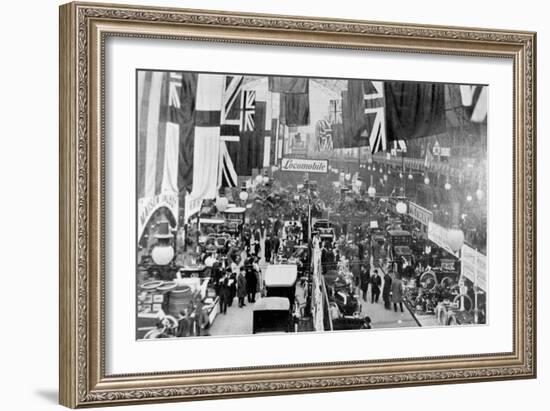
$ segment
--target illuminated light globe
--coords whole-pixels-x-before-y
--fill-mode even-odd
[[[413,176],[410,172],[408,175],[408,179],[411,180],[413,179]]]
[[[444,186],[445,190],[450,190],[451,188],[451,184],[447,182]]]
[[[166,265],[170,263],[174,257],[175,253],[173,247],[168,244],[159,244],[153,248],[151,253],[151,257],[154,263],[162,266]]]
[[[476,196],[478,200],[482,200],[484,195],[484,194],[483,190],[479,189],[476,192]]]
[[[383,178],[384,181],[387,181],[388,179],[388,175],[384,175]]]
[[[464,235],[463,231],[457,228],[453,228],[448,231],[447,238],[447,243],[453,252],[460,250],[464,242]]]
[[[215,204],[218,211],[222,212],[226,210],[228,208],[229,202],[227,198],[225,197],[217,197],[216,200],[216,204]]]
[[[399,201],[396,205],[396,209],[397,213],[401,214],[405,214],[407,211],[407,206],[403,201]]]
[[[471,195],[467,195],[466,199],[469,203],[470,202],[472,201],[472,196]]]
[[[376,194],[376,190],[374,186],[369,186],[369,189],[368,187],[367,193],[369,197],[374,198]]]
[[[351,175],[350,173],[346,173],[345,175],[345,179],[349,181],[351,179]]]
[[[257,175],[255,178],[255,182],[258,184],[261,184],[263,181],[263,177],[261,175]]]
[[[371,167],[369,166],[367,166],[367,170],[370,171],[371,169]]]
[[[430,181],[429,177],[426,176],[424,179],[424,183],[425,185],[429,185]]]
[[[240,200],[244,202],[247,201],[248,197],[248,192],[246,191],[241,191],[239,194],[239,196]]]
[[[401,173],[399,173],[399,178],[402,179],[403,178],[403,174]]]
[[[384,173],[383,172],[382,166],[379,170],[380,173]]]

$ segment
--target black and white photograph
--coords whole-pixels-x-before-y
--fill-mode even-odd
[[[136,339],[232,336],[257,334],[349,331],[366,332],[397,328],[482,326],[489,323],[488,301],[491,297],[487,277],[487,145],[488,85],[480,84],[429,83],[391,79],[298,77],[275,74],[222,73],[137,69],[136,74],[136,173]]]

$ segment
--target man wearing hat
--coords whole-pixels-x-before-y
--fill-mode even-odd
[[[245,305],[244,300],[247,295],[247,283],[245,275],[245,268],[241,267],[239,271],[239,273],[237,277],[237,294],[239,306],[239,308],[241,308]]]

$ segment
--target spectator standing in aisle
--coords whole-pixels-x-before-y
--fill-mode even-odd
[[[378,275],[378,270],[375,269],[373,275],[370,280],[371,282],[371,303],[377,303],[379,299],[380,293],[380,287],[382,284],[382,280],[379,274]]]
[[[229,285],[229,278],[226,276],[221,279],[221,284],[219,289],[220,307],[220,313],[225,314],[226,314],[228,305],[230,300],[231,292]]]
[[[368,266],[364,264],[362,264],[360,270],[360,286],[362,294],[362,297],[365,302],[367,301],[367,296],[368,288],[370,281],[370,274]],[[371,288],[372,290],[372,285]]]
[[[384,307],[387,309],[391,308],[390,307],[390,295],[392,288],[391,289],[392,283],[392,279],[388,272],[384,276],[384,282],[383,286],[382,295],[384,302]]]
[[[398,303],[400,307],[400,311],[403,312],[403,284],[402,280],[398,277],[396,277],[392,282],[391,289],[392,293],[391,297],[393,304],[395,313],[396,311],[397,313],[397,309]]]
[[[239,308],[241,308],[245,306],[244,300],[247,295],[247,284],[245,274],[245,268],[241,266],[237,279],[237,293]]]

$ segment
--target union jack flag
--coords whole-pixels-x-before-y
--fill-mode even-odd
[[[366,126],[363,136],[369,138],[369,145],[372,153],[375,153],[379,151],[385,151],[387,148],[384,99],[384,87],[382,81],[375,81],[365,80],[363,85],[364,89],[365,111],[367,128]]]
[[[241,117],[240,130],[241,132],[248,131],[253,131],[255,127],[254,117],[255,109],[255,104],[256,92],[253,90],[243,90],[241,94]]]
[[[225,76],[222,110],[221,109],[220,135],[221,141],[229,141],[238,142],[240,139],[240,133],[244,131],[254,131],[255,91],[242,90],[244,76]]]
[[[241,89],[243,82],[243,76],[225,76],[221,114],[220,129],[220,136],[222,141],[239,141],[239,128],[241,120],[240,115],[240,101]]]
[[[323,119],[317,122],[316,127],[316,132],[318,148],[319,151],[325,151],[333,149],[333,134],[332,125],[327,120]]]

